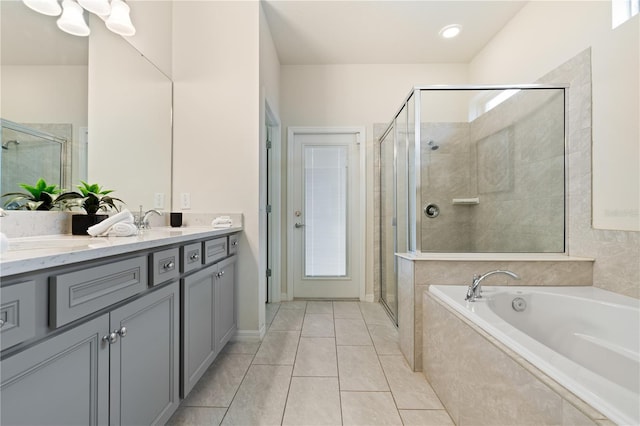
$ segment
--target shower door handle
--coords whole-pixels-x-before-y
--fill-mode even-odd
[[[304,224],[300,223],[295,223],[295,228],[301,228],[305,226]]]

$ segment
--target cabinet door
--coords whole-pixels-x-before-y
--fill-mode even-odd
[[[178,391],[179,371],[179,287],[178,282],[174,282],[133,301],[110,313],[111,330],[120,333],[117,341],[111,344],[110,361],[110,424],[115,425],[137,425],[164,424],[179,405]]]
[[[218,274],[215,282],[216,284],[215,327],[215,334],[217,349],[219,352],[233,335],[236,331],[235,288],[235,271],[236,257],[233,256],[218,263]]]
[[[182,380],[181,387],[182,397],[186,397],[193,387],[212,363],[217,353],[214,331],[214,325],[215,281],[218,270],[217,265],[213,265],[183,279],[182,286],[182,366]]]
[[[107,424],[109,412],[109,345],[101,340],[109,329],[109,316],[105,314],[35,345],[6,359],[2,360],[0,394],[1,413],[0,424],[7,425],[88,425]]]

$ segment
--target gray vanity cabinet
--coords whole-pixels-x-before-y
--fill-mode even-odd
[[[110,425],[145,425],[166,423],[179,404],[179,285],[176,281],[112,311],[110,315],[110,329],[118,336],[115,342],[111,343],[110,370]]]
[[[182,286],[182,376],[181,393],[182,397],[186,397],[214,360],[236,330],[235,307],[235,268],[236,256],[232,256],[205,268],[183,279]]]
[[[215,328],[215,335],[216,345],[220,351],[233,335],[236,330],[235,300],[236,300],[235,274],[236,256],[232,256],[218,263],[218,272],[216,276],[216,281]]]
[[[179,286],[176,281],[68,330],[51,337],[1,361],[0,403],[2,407],[0,421],[1,425],[137,425],[164,424],[179,405]]]
[[[109,328],[109,313],[100,316],[33,346],[12,357],[2,360],[0,394],[1,413],[0,425],[104,425],[108,423],[109,415],[109,344],[102,341],[103,334]]]
[[[215,304],[215,284],[218,270],[217,265],[213,264],[183,279],[181,291],[182,303],[182,345],[183,349],[182,358],[182,376],[181,393],[183,397],[187,395],[211,364],[217,355],[215,340],[214,308]]]

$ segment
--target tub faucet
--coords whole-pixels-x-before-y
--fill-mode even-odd
[[[473,302],[477,300],[475,299],[481,298],[481,282],[489,276],[496,274],[505,274],[515,279],[521,279],[518,275],[510,271],[504,270],[494,270],[481,275],[474,275],[472,283],[469,287],[465,299],[467,301]]]

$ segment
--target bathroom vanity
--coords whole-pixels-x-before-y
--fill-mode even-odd
[[[1,256],[0,318],[1,374],[0,395],[2,424],[105,424],[140,425],[165,423],[236,331],[235,286],[236,255],[241,226],[222,230],[207,228],[161,228],[145,231],[138,236],[121,238],[101,238],[58,236],[13,239],[10,250]]]

